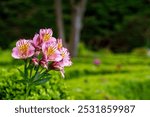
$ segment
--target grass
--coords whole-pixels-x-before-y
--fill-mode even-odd
[[[93,57],[79,58],[74,59],[74,64],[72,67],[68,68],[66,73],[68,78],[66,82],[70,87],[71,96],[72,94],[74,97],[74,99],[150,99],[150,89],[149,91],[150,83],[150,58],[146,56],[137,56],[130,54],[123,54],[99,55],[99,57],[97,53],[97,59],[98,57],[101,61],[101,65],[96,67],[93,63]]]
[[[150,99],[150,89],[149,91],[150,83],[150,58],[146,56],[145,55],[141,56],[130,54],[111,54],[109,53],[107,54],[99,52],[96,53],[90,52],[90,55],[86,55],[78,57],[73,59],[73,64],[72,66],[65,69],[65,73],[66,77],[62,82],[66,83],[62,85],[66,88],[63,90],[69,90],[69,93],[70,97],[66,99],[90,99],[88,100],[95,99],[93,100],[102,99]],[[9,51],[0,51],[0,71],[1,75],[0,80],[5,78],[3,77],[6,76],[11,76],[11,74],[19,76],[15,68],[21,63],[16,60],[11,59],[11,52]],[[94,65],[92,61],[96,58],[100,59],[101,63],[99,66]],[[54,91],[60,94],[58,96],[64,91],[57,92],[58,88]],[[49,88],[51,86],[47,85],[46,84],[45,88]],[[57,85],[57,82],[54,84]],[[59,99],[61,98],[57,98],[55,99]],[[52,94],[55,95],[56,93]]]

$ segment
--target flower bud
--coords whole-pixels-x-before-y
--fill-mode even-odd
[[[32,57],[32,61],[35,66],[38,66],[39,64],[39,60],[38,59],[34,57],[33,59]]]
[[[63,67],[58,63],[60,62],[53,62],[50,67],[52,70],[60,71],[61,74],[63,78],[65,77],[64,74],[64,67]]]
[[[44,68],[48,69],[48,65],[47,61],[43,60],[41,60],[40,63],[40,65]]]

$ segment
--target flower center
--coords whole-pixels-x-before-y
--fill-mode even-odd
[[[26,44],[20,45],[19,48],[19,52],[23,55],[25,55],[27,53],[29,46],[29,44],[27,42]]]
[[[61,49],[62,47],[62,43],[59,42],[58,45],[58,49]]]
[[[49,35],[51,34],[44,34],[43,41],[45,42],[49,40],[51,36]]]
[[[61,56],[63,57],[61,58],[65,58],[65,52],[62,52]]]
[[[55,50],[56,52],[56,47],[48,47],[47,54],[49,56],[53,54],[54,54]]]

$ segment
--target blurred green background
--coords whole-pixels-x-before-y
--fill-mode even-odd
[[[17,69],[22,63],[21,61],[15,60],[11,57],[11,51],[18,39],[23,38],[33,38],[34,34],[39,31],[40,28],[52,28],[56,37],[64,37],[66,43],[68,48],[71,52],[73,65],[70,67],[65,69],[65,79],[61,78],[58,72],[53,71],[53,77],[49,82],[42,86],[38,86],[30,92],[30,96],[29,99],[150,99],[150,48],[150,1],[148,0],[90,0],[28,0],[1,0],[0,3],[0,99],[23,99],[25,91],[24,85],[16,81],[22,77],[18,73]],[[81,21],[78,21],[82,28],[76,29],[72,26],[76,22],[72,20],[81,15]],[[59,34],[58,16],[63,16],[59,18],[63,23],[63,36]],[[70,35],[77,30],[79,30],[79,39],[76,47],[74,39],[75,36]],[[83,14],[79,14],[75,9],[83,10]],[[62,14],[57,14],[57,10],[61,10]],[[61,3],[61,7],[59,7],[57,2]],[[77,54],[72,54],[75,50]],[[82,1],[85,5],[82,6]],[[73,46],[75,48],[69,48]]]

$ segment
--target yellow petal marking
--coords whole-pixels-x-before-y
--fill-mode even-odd
[[[26,43],[19,46],[19,52],[23,55],[25,55],[27,53],[29,46],[29,45],[30,44]]]
[[[43,41],[45,42],[49,40],[51,36],[49,35],[51,34],[44,34]]]
[[[53,53],[57,50],[56,49],[55,47],[50,47],[52,46],[48,47],[47,54],[47,56],[49,56],[53,54],[55,54]]]

